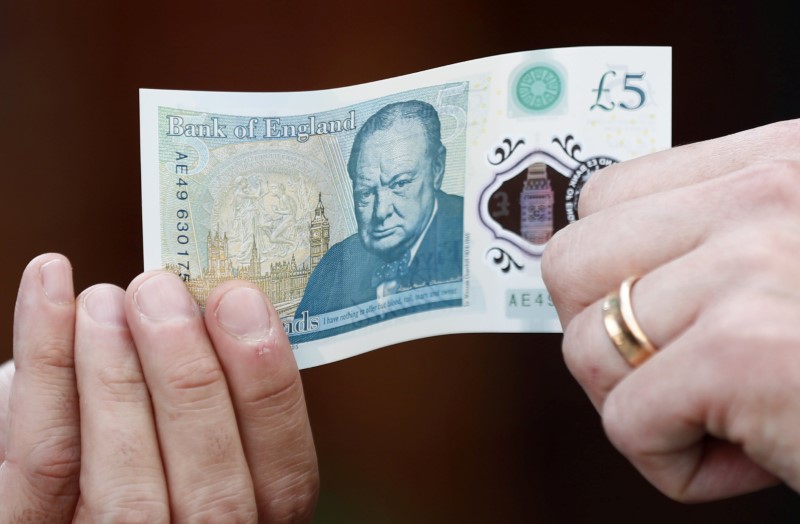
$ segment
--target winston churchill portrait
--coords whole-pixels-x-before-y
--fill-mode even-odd
[[[463,251],[463,197],[441,191],[447,152],[441,140],[441,123],[436,110],[429,103],[413,100],[388,104],[368,118],[355,136],[347,168],[352,183],[354,206],[358,231],[330,248],[312,273],[297,314],[319,315],[378,300],[385,300],[398,293],[442,283],[458,282],[462,279]],[[430,308],[433,304],[410,302],[409,307],[401,312],[408,313]],[[460,293],[457,300],[436,301],[434,308],[460,304]]]

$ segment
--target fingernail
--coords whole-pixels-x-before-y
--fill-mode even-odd
[[[127,325],[124,308],[124,291],[114,286],[108,285],[95,287],[84,296],[83,301],[84,308],[90,317],[98,323],[116,327],[124,327]]]
[[[161,322],[166,321],[185,320],[195,317],[199,312],[196,304],[183,283],[174,275],[166,273],[162,273],[145,280],[139,286],[134,294],[134,301],[142,316],[151,320]]]
[[[215,314],[221,328],[235,338],[254,340],[262,340],[269,335],[270,327],[270,313],[264,300],[259,292],[251,288],[245,287],[236,287],[225,293],[221,298]]]
[[[61,259],[55,259],[43,264],[40,268],[40,276],[44,292],[49,299],[54,302],[60,304],[70,303],[74,298],[74,292],[72,278],[72,269],[68,263]]]

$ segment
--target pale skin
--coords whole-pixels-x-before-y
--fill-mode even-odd
[[[800,491],[800,358],[800,276],[797,260],[800,249],[800,122],[794,120],[653,155],[602,170],[589,181],[581,196],[580,221],[559,232],[549,243],[543,259],[543,272],[565,328],[564,351],[567,364],[601,414],[610,439],[657,488],[680,501],[712,500],[758,489],[783,481]],[[211,294],[204,319],[176,276],[154,271],[137,277],[125,291],[110,285],[93,286],[74,300],[70,265],[64,257],[50,254],[33,259],[23,274],[15,316],[14,353],[17,370],[8,362],[0,370],[0,522],[149,522],[188,521],[281,522],[311,520],[318,489],[317,465],[299,374],[275,310],[261,294],[245,283],[229,281]],[[635,370],[614,349],[601,324],[600,300],[630,274],[643,275],[633,289],[633,305],[641,326],[661,351]]]
[[[14,362],[0,368],[0,481],[0,522],[307,522],[311,520],[318,492],[317,462],[298,369],[275,309],[257,289],[244,282],[227,282],[215,290],[208,299],[205,317],[175,274],[148,272],[134,279],[126,291],[111,285],[92,286],[74,299],[70,264],[63,256],[50,254],[33,259],[23,274],[15,313]]]
[[[800,120],[779,123],[706,142],[680,147],[607,168],[590,179],[580,197],[579,221],[559,232],[546,247],[542,270],[565,331],[563,346],[566,363],[600,413],[609,439],[651,483],[670,497],[687,502],[713,500],[756,490],[782,481],[800,491],[800,268]],[[632,369],[615,349],[603,327],[600,301],[629,275],[642,275],[632,292],[633,309],[644,332],[660,350],[640,367]]]

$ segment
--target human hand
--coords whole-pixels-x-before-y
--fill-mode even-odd
[[[168,272],[148,272],[134,279],[126,292],[110,284],[91,287],[74,300],[69,261],[58,255],[44,255],[31,262],[23,274],[15,313],[14,358],[16,364],[6,425],[4,410],[0,408],[0,437],[7,426],[0,478],[0,522],[165,522],[169,521],[252,522],[310,521],[318,492],[317,463],[297,366],[275,310],[253,286],[240,282],[226,282],[209,295],[205,319],[179,279]]]
[[[800,491],[800,286],[800,120],[779,123],[711,141],[676,148],[607,168],[589,180],[580,197],[579,221],[559,232],[546,247],[541,267],[564,328],[563,347],[566,363],[600,413],[609,439],[651,483],[668,495],[682,501],[711,500],[759,489],[782,480]],[[641,275],[632,292],[633,311],[646,336],[661,350],[634,370],[616,350],[604,328],[601,301],[631,275]]]

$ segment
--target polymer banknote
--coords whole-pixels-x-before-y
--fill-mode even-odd
[[[541,257],[553,233],[579,219],[578,204],[582,188],[592,174],[609,165],[671,146],[671,50],[663,47],[593,47],[524,52],[479,59],[396,78],[324,91],[279,93],[237,93],[149,90],[140,91],[144,252],[146,269],[163,268],[178,274],[202,306],[215,286],[232,278],[250,281],[264,292],[275,305],[301,368],[332,362],[387,345],[428,336],[468,332],[559,332],[560,324],[540,273]]]

